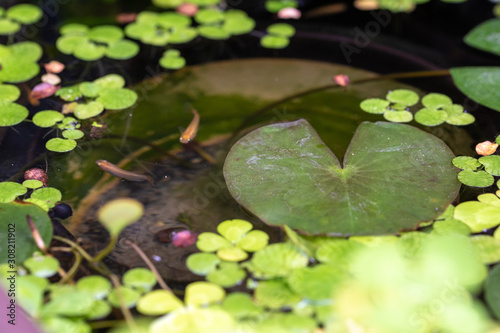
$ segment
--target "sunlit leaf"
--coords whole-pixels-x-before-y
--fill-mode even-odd
[[[377,98],[369,98],[371,99],[366,99],[361,102],[360,107],[363,111],[376,114],[381,114],[387,111],[387,107],[389,106],[390,102],[386,100]]]
[[[143,293],[149,291],[153,288],[157,281],[155,275],[148,269],[140,267],[136,267],[127,271],[123,276],[122,280],[124,285],[130,287],[134,288]]]
[[[472,201],[468,201],[459,204],[455,208],[454,214],[454,218],[458,219],[468,225],[473,233],[481,232],[486,229],[494,227],[500,224],[500,207],[493,206],[482,202]]]
[[[7,17],[16,21],[23,24],[31,24],[37,22],[41,18],[43,14],[41,9],[37,6],[30,4],[20,4],[10,7],[5,13]]]
[[[166,332],[173,333],[206,333],[237,332],[238,328],[234,320],[230,314],[220,309],[212,308],[203,308],[192,307],[188,308],[179,308],[164,316],[157,319],[152,322],[149,329],[149,333],[162,333]]]
[[[62,195],[60,191],[58,189],[50,187],[46,187],[35,190],[31,195],[31,198],[35,198],[43,201],[47,203],[48,207],[50,208],[54,207],[56,203],[60,201],[62,199]]]
[[[73,150],[77,145],[76,141],[69,139],[54,138],[47,141],[46,145],[45,145],[47,149],[56,152],[65,152]]]
[[[152,315],[156,316],[165,314],[171,311],[183,306],[183,304],[172,292],[164,290],[155,290],[148,293],[141,297],[137,303],[137,310],[141,313],[147,315]]]
[[[389,121],[399,123],[403,123],[410,122],[413,118],[413,116],[411,112],[407,111],[395,111],[389,110],[384,113],[384,118]]]
[[[480,157],[478,161],[483,165],[484,165],[485,171],[494,176],[500,176],[500,156],[498,155],[489,155],[491,156],[486,156]]]
[[[386,99],[391,102],[394,103],[398,103],[403,104],[408,106],[412,106],[416,104],[419,100],[419,96],[413,91],[406,89],[397,89],[392,91],[391,91],[387,94]]]
[[[75,23],[71,23],[62,26],[59,31],[62,35],[70,34],[83,35],[87,35],[88,31],[89,31],[89,27],[83,24]]]
[[[59,122],[64,118],[64,116],[61,112],[52,110],[48,110],[44,111],[40,111],[38,112],[34,115],[32,120],[34,124],[40,127],[44,128],[53,126]]]
[[[106,56],[113,59],[122,60],[130,59],[139,53],[140,49],[138,45],[134,42],[129,40],[120,40],[113,42],[109,43],[108,47],[105,53]]]
[[[468,156],[458,156],[452,160],[453,165],[461,169],[466,170],[470,170],[474,171],[481,166],[481,163],[475,158]]]
[[[273,309],[278,309],[285,306],[291,306],[301,301],[302,297],[291,290],[285,282],[281,280],[271,280],[267,281],[260,281],[254,293],[255,300],[256,304]]]
[[[206,275],[217,268],[215,267],[221,262],[218,256],[212,253],[195,253],[190,255],[186,261],[186,264],[190,271],[198,275]]]
[[[428,109],[436,109],[444,107],[452,104],[452,100],[447,96],[443,94],[437,93],[429,93],[422,98],[422,104]]]
[[[500,240],[493,237],[489,235],[478,235],[471,237],[471,242],[475,247],[478,253],[481,260],[485,265],[489,265],[500,261]]]
[[[29,258],[23,262],[23,266],[24,266],[29,270],[31,274],[38,277],[47,278],[52,276],[56,274],[58,270],[59,266],[59,261],[53,257],[49,256],[44,256],[38,255]]]
[[[279,36],[267,35],[263,37],[262,38],[260,42],[263,47],[273,49],[280,49],[284,48],[288,46],[290,41],[288,38]]]
[[[66,130],[62,132],[62,136],[67,139],[71,139],[75,140],[82,139],[80,138],[84,137],[84,133],[82,131],[72,129],[74,130]]]
[[[279,277],[283,277],[289,275],[294,270],[298,268],[307,266],[308,261],[308,257],[299,251],[296,246],[289,243],[278,243],[276,244],[272,244],[259,251],[255,252],[251,260],[249,269],[251,269],[256,276],[263,276],[268,278]]]
[[[108,25],[101,25],[103,26],[98,26],[91,29],[87,34],[88,38],[96,42],[107,44],[118,41],[122,39],[124,35],[123,31],[119,27]]]
[[[433,109],[427,108],[423,108],[425,109],[420,109],[415,115],[415,121],[423,125],[428,126],[435,126],[439,125],[443,123],[447,120],[448,116],[448,113],[444,111],[440,110]]]
[[[220,302],[224,299],[225,295],[224,289],[218,285],[212,283],[206,282],[194,282],[189,284],[186,288],[185,297],[185,301],[186,305],[206,306],[207,305]]]
[[[112,236],[116,236],[127,226],[138,220],[142,217],[144,210],[143,205],[137,200],[129,198],[119,198],[111,201],[102,206],[98,213],[99,220],[106,228]]]
[[[269,26],[266,30],[269,34],[276,36],[283,37],[292,37],[295,33],[295,29],[292,25],[285,23],[277,23]]]
[[[125,86],[125,81],[123,77],[119,75],[115,74],[109,74],[94,80],[94,83],[101,87],[102,88],[121,88]]]
[[[464,170],[458,173],[458,180],[462,183],[468,186],[479,187],[487,187],[491,186],[494,182],[493,176],[485,171],[482,170],[478,171]]]
[[[77,290],[88,293],[88,294],[92,295],[94,299],[98,300],[102,300],[108,295],[111,290],[111,284],[108,279],[101,276],[95,275],[90,276],[86,276],[78,280],[76,286]]]
[[[75,107],[74,111],[74,115],[79,119],[86,119],[94,117],[100,114],[104,111],[104,107],[102,103],[99,101],[92,101],[86,104],[79,104]]]
[[[24,187],[32,189],[36,189],[41,187],[43,186],[43,182],[39,180],[31,179],[27,180],[25,180],[22,184]],[[0,189],[0,193],[2,191],[1,187]],[[1,182],[0,184],[2,184]]]
[[[0,127],[4,126],[12,126],[17,124],[23,121],[29,115],[29,111],[22,105],[10,102],[0,101]]]
[[[20,30],[21,26],[20,24],[9,19],[1,18],[0,19],[0,35],[10,35],[15,33]]]
[[[122,286],[120,289],[123,299],[124,305],[129,308],[134,307],[137,303],[141,295],[141,293],[134,289],[129,287]],[[120,299],[118,295],[118,289],[114,289],[109,293],[107,298],[110,304],[117,308],[120,308]]]

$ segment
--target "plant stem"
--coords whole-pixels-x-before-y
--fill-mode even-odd
[[[114,235],[110,235],[110,240],[107,246],[96,255],[92,260],[92,262],[96,263],[100,263],[103,258],[107,255],[115,248],[118,238],[118,237]]]
[[[60,284],[64,284],[65,283],[71,279],[72,280],[78,269],[80,265],[82,260],[82,257],[74,248],[73,251],[72,251],[75,257],[75,261],[73,265],[69,271],[67,273],[59,282]]]
[[[132,332],[137,332],[138,330],[131,313],[127,306],[126,307],[121,289],[121,285],[119,280],[117,276],[111,273],[110,277],[117,291],[121,311],[127,324]]]

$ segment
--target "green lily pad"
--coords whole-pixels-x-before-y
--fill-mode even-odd
[[[492,205],[500,207],[500,198],[496,195],[492,193],[486,193],[478,196],[477,199],[480,202],[486,203]]]
[[[23,203],[14,203],[0,203],[0,225],[2,226],[0,230],[0,236],[6,240],[12,238],[9,233],[15,232],[15,238],[16,244],[22,244],[22,246],[16,246],[16,262],[21,263],[32,255],[34,251],[38,250],[38,247],[34,241],[30,230],[26,221],[26,214],[32,218],[34,223],[40,234],[42,239],[46,245],[50,244],[53,232],[52,224],[46,212],[36,205]],[[0,263],[8,262],[9,258],[7,245],[0,247]],[[13,227],[15,230],[10,229]],[[0,188],[0,193],[2,192]]]
[[[121,40],[124,36],[123,30],[118,27],[109,25],[104,25],[102,26],[98,26],[91,29],[90,30],[87,35],[89,39],[93,40],[93,41],[101,43],[108,44]]]
[[[471,30],[464,38],[464,42],[471,46],[484,51],[490,52],[497,55],[500,55],[500,44],[498,40],[498,31],[500,31],[500,19],[490,19],[480,24]]]
[[[472,115],[468,113],[463,113],[459,114],[450,115],[446,121],[446,122],[451,125],[459,126],[463,126],[471,124],[475,121],[475,117]]]
[[[24,266],[29,270],[31,274],[38,277],[47,278],[52,276],[56,274],[58,270],[59,266],[59,261],[53,257],[37,255],[29,258],[23,262],[23,266]]]
[[[111,305],[106,301],[102,300],[98,300],[94,301],[92,309],[86,314],[86,318],[90,320],[94,320],[101,319],[106,317],[111,313],[112,309]]]
[[[86,43],[87,43],[88,39],[86,36],[69,34],[68,35],[64,35],[57,39],[56,44],[57,49],[62,53],[67,54],[73,54],[77,47],[78,48],[81,44]]]
[[[19,196],[23,195],[27,192],[27,188],[24,186],[18,183],[14,182],[0,182],[0,203],[8,203],[13,201]]]
[[[199,10],[195,16],[195,20],[200,24],[208,24],[206,25],[214,24],[220,22],[224,20],[224,14],[220,10],[212,9],[201,9],[203,10]]]
[[[320,262],[324,263],[328,263],[333,265],[342,267],[346,267],[352,258],[353,255],[360,249],[365,247],[359,242],[353,241],[349,241],[345,239],[331,239],[326,242],[320,245],[316,251],[316,257]]]
[[[238,10],[228,10],[225,14],[225,20],[222,27],[223,29],[233,35],[240,35],[245,34],[250,32],[254,29],[255,25],[255,21],[251,18],[247,16],[245,12]]]
[[[221,236],[214,233],[204,232],[199,235],[196,244],[199,249],[204,252],[213,252],[226,247],[230,247],[231,243],[227,240]]]
[[[159,61],[160,66],[167,69],[178,69],[183,68],[186,64],[186,60],[182,57],[162,57]]]
[[[73,85],[75,86],[66,87],[62,88],[57,91],[56,91],[55,95],[66,101],[74,101],[81,97],[82,93],[79,88],[79,85]]]
[[[98,96],[101,90],[100,86],[94,83],[90,82],[83,82],[77,86],[80,91],[85,97],[94,98]]]
[[[198,36],[198,32],[195,28],[189,27],[185,27],[183,28],[177,28],[169,34],[168,41],[169,43],[176,44],[186,43],[192,40],[196,37]]]
[[[500,89],[497,88],[500,86],[500,67],[459,67],[450,69],[450,72],[454,83],[460,91],[476,102],[486,106],[497,111],[500,111]]]
[[[223,260],[229,261],[233,262],[242,261],[248,258],[248,254],[244,251],[238,247],[233,246],[231,247],[227,247],[217,250],[217,256]]]
[[[237,332],[238,329],[234,319],[230,314],[223,310],[215,308],[203,308],[192,307],[188,308],[179,308],[164,316],[157,319],[152,322],[149,328],[149,333],[162,333],[166,332],[173,333],[204,333]]]
[[[198,27],[198,33],[202,36],[209,39],[220,40],[224,40],[229,38],[230,34],[220,26],[204,25]]]
[[[63,35],[69,34],[83,35],[87,35],[89,28],[87,25],[76,23],[71,23],[65,25],[61,27],[59,32]]]
[[[470,238],[472,243],[476,249],[483,264],[488,265],[499,262],[500,260],[500,240],[488,235],[478,235]]]
[[[156,285],[157,281],[155,276],[153,272],[148,269],[139,267],[128,270],[124,275],[122,279],[125,286],[131,287],[136,289],[143,293],[151,290]]]
[[[489,273],[485,285],[485,298],[487,303],[492,310],[497,319],[500,319],[500,265],[497,264]]]
[[[45,145],[47,149],[56,152],[65,152],[73,150],[77,145],[76,141],[69,139],[54,138],[47,141],[46,145]]]
[[[186,305],[204,306],[215,303],[221,302],[225,296],[225,292],[223,288],[218,285],[212,283],[200,281],[191,283],[186,287],[185,297],[185,301]]]
[[[141,295],[141,293],[133,288],[122,286],[120,289],[123,299],[124,303],[126,307],[130,308],[134,307],[137,303]],[[114,289],[109,293],[107,298],[110,304],[117,308],[120,308],[120,300],[117,289]]]
[[[413,118],[413,116],[411,112],[407,111],[395,111],[389,110],[384,113],[384,118],[389,121],[399,123],[403,123],[410,122]]]
[[[272,13],[276,13],[280,11],[282,9],[290,7],[294,8],[298,8],[299,5],[297,0],[267,0],[265,4],[266,10]]]
[[[67,139],[71,139],[74,140],[81,139],[83,136],[84,138],[84,133],[82,131],[73,129],[69,129],[71,130],[66,130],[62,132],[62,136]]]
[[[47,279],[30,275],[26,275],[24,276],[17,276],[16,280],[17,284],[17,299],[22,307],[24,311],[28,312],[32,316],[37,317],[43,303],[44,292],[47,287],[49,283]]]
[[[96,101],[102,104],[106,109],[117,110],[123,109],[127,108],[131,106],[136,102],[138,97],[136,93],[130,89],[122,88],[108,88],[102,90],[99,96]]]
[[[7,17],[20,23],[25,24],[31,24],[36,22],[42,17],[43,13],[41,9],[37,6],[29,4],[19,4],[9,8],[5,13]]]
[[[500,224],[500,207],[493,206],[482,202],[473,201],[469,201],[458,204],[455,208],[453,217],[463,222],[468,225],[473,233],[481,232],[486,229],[492,228]]]
[[[186,264],[190,271],[198,275],[202,275],[202,276],[206,275],[212,271],[216,269],[217,265],[221,262],[218,256],[212,253],[196,253],[191,255],[190,255],[186,261]]]
[[[79,279],[76,285],[77,290],[88,293],[88,294],[92,295],[94,299],[98,300],[102,300],[108,295],[111,290],[112,286],[108,279],[101,276],[95,275],[87,276]]]
[[[33,123],[38,126],[44,128],[53,126],[59,122],[64,118],[64,114],[58,111],[51,110],[47,110],[45,111],[40,111],[35,114],[32,119]]]
[[[241,239],[238,244],[238,247],[248,252],[254,252],[259,250],[263,248],[268,245],[269,238],[268,234],[260,230],[252,230]]]
[[[239,319],[244,318],[252,318],[260,316],[262,314],[263,310],[253,302],[250,295],[246,293],[240,292],[232,292],[225,298],[222,304],[223,309],[230,313],[234,317]]]
[[[475,158],[468,156],[458,156],[452,160],[453,165],[461,169],[474,171],[481,166],[481,163]]]
[[[0,101],[0,127],[11,126],[15,125],[23,121],[29,115],[29,111],[22,105],[10,102]]]
[[[4,18],[0,18],[0,35],[10,35],[15,33],[20,30],[21,26],[19,23],[12,21],[9,19]]]
[[[146,315],[155,316],[162,315],[172,311],[183,306],[183,304],[172,292],[164,290],[154,290],[141,297],[137,303],[137,310],[141,313]]]
[[[44,183],[38,180],[30,179],[29,180],[25,180],[22,184],[24,187],[32,189],[36,189],[42,187]],[[0,192],[2,191],[0,187]]]
[[[463,113],[464,109],[462,105],[457,104],[454,104],[450,105],[444,105],[442,108],[442,110],[446,112],[449,116],[458,115],[462,113]]]
[[[317,328],[317,323],[314,319],[309,316],[304,316],[293,313],[273,313],[257,324],[257,332],[273,332],[277,333],[296,332],[314,332]]]
[[[285,306],[291,306],[301,301],[302,297],[291,290],[285,282],[281,280],[271,280],[267,281],[260,281],[254,293],[255,300],[256,304],[273,309],[278,309]]]
[[[296,293],[307,299],[316,301],[330,299],[333,291],[342,281],[347,272],[332,265],[321,264],[313,267],[305,267],[294,270],[287,279],[287,281],[291,289]]]
[[[458,180],[462,183],[468,186],[477,187],[488,187],[494,184],[494,180],[493,176],[485,171],[482,170],[478,171],[464,170],[458,173]]]
[[[447,146],[434,136],[407,125],[384,123],[362,123],[358,128],[346,153],[343,168],[310,125],[304,119],[293,122],[282,123],[261,127],[241,139],[231,148],[224,166],[224,175],[230,192],[237,201],[268,224],[275,225],[285,224],[306,233],[339,235],[364,234],[381,234],[394,233],[400,230],[414,228],[422,221],[428,221],[438,216],[456,197],[459,187],[455,169],[450,162],[454,156]],[[270,197],[261,194],[272,193]]]
[[[60,201],[62,199],[62,195],[60,191],[58,189],[50,187],[45,187],[36,190],[31,194],[31,198],[34,199],[38,199],[43,201],[47,203],[48,207],[50,208],[54,207],[56,203]]]
[[[86,119],[94,117],[100,114],[104,111],[104,107],[102,103],[99,101],[93,101],[86,104],[79,104],[75,107],[74,111],[74,115],[79,119]]]
[[[110,88],[108,89],[117,88],[121,88],[125,86],[125,81],[123,77],[119,75],[115,74],[109,74],[107,75],[99,78],[95,80],[93,82],[102,88]]]
[[[239,268],[238,264],[233,262],[221,262],[219,269],[213,270],[207,274],[206,279],[209,282],[214,283],[223,287],[226,288],[232,287],[242,282],[245,277],[246,277],[246,273],[243,269]]]
[[[363,111],[376,114],[381,114],[386,112],[390,102],[386,100],[378,98],[371,98],[369,99],[364,100],[360,103],[360,107]]]
[[[164,28],[180,28],[187,27],[191,25],[191,18],[174,12],[165,12],[158,15],[156,20],[156,24]]]
[[[439,125],[443,123],[447,120],[448,116],[448,113],[444,111],[440,110],[433,109],[427,108],[423,108],[425,109],[420,109],[415,115],[415,121],[425,126],[435,126]]]
[[[421,102],[425,107],[426,108],[430,109],[434,109],[443,108],[441,107],[452,105],[452,100],[447,96],[443,94],[437,93],[429,93],[423,97]]]
[[[391,91],[387,94],[386,99],[392,103],[396,103],[403,104],[407,106],[412,106],[416,104],[419,100],[419,98],[418,94],[413,91],[406,89],[397,89],[392,91]]]
[[[127,226],[138,220],[142,217],[144,209],[143,205],[137,200],[129,198],[119,198],[121,199],[116,199],[105,204],[98,212],[99,221],[103,224],[112,236],[116,236]]]
[[[494,176],[500,176],[500,156],[498,155],[492,155],[488,156],[480,157],[478,161],[485,167],[485,171]]]
[[[276,36],[272,35],[265,35],[267,36],[263,36],[260,42],[263,47],[273,49],[280,49],[284,48],[288,46],[290,41],[287,37]]]
[[[218,225],[217,230],[219,234],[220,234],[228,240],[232,242],[237,242],[244,237],[246,233],[250,231],[253,227],[251,223],[243,220],[238,220],[230,220],[222,222]]]
[[[107,47],[100,45],[95,44],[89,41],[84,41],[84,42],[76,46],[74,50],[73,55],[77,58],[81,60],[88,61],[94,61],[99,59],[103,57],[107,51]],[[73,37],[78,37],[76,36],[70,36]]]
[[[138,21],[126,25],[125,30],[125,34],[129,37],[131,38],[140,40],[143,36],[155,34],[157,30],[155,24],[151,22],[149,23],[142,23]]]
[[[295,33],[295,29],[292,25],[285,23],[278,23],[270,25],[267,29],[267,32],[272,35],[283,37],[291,37],[296,34]]]
[[[106,56],[112,59],[123,60],[132,58],[139,53],[140,49],[139,45],[133,41],[127,40],[120,40],[118,41],[110,42],[107,49],[105,53]]]
[[[85,292],[75,291],[77,290],[63,294],[60,294],[56,296],[52,294],[52,298],[48,303],[44,305],[41,312],[43,317],[58,315],[67,316],[83,316],[89,313],[93,306],[95,301],[91,295]]]
[[[279,243],[275,244],[272,244],[259,251],[255,252],[249,264],[248,269],[252,271],[255,276],[260,277],[274,278],[275,277],[284,277],[290,274],[293,270],[307,266],[308,261],[308,257],[301,252],[295,245],[288,243]]]
[[[41,319],[40,323],[46,332],[80,332],[87,333],[92,331],[92,329],[89,324],[88,324],[82,319],[70,319],[64,318],[57,316],[49,316]],[[91,309],[89,313],[92,311]]]

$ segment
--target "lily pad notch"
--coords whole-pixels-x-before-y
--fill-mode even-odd
[[[458,170],[451,164],[454,155],[447,145],[435,136],[409,125],[380,122],[364,122],[358,127],[346,152],[343,165],[324,143],[314,129],[305,119],[295,121],[264,126],[248,134],[233,145],[225,161],[224,176],[230,192],[237,202],[268,224],[278,226],[286,225],[305,234],[323,234],[339,236],[393,234],[405,230],[416,229],[421,222],[432,220],[440,215],[457,196],[460,184],[457,178]]]

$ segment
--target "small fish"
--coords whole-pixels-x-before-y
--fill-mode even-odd
[[[189,142],[194,139],[197,133],[199,125],[200,117],[198,113],[194,108],[192,111],[194,115],[193,119],[189,125],[186,129],[182,134],[180,138],[180,142],[184,144],[188,143]]]
[[[113,164],[105,160],[97,160],[96,163],[102,170],[107,172],[114,176],[125,179],[131,181],[148,181],[154,186],[153,178],[151,176],[138,174],[136,173],[124,170]]]

